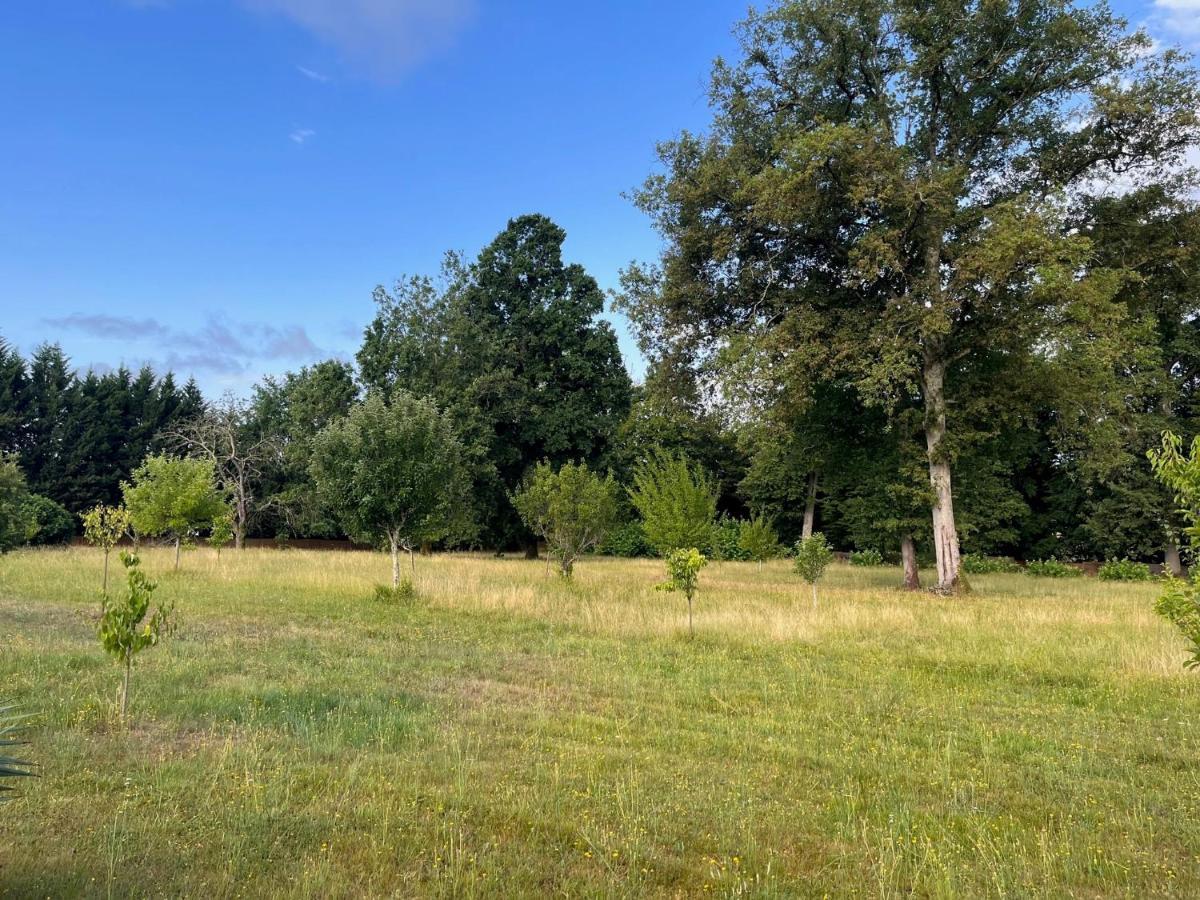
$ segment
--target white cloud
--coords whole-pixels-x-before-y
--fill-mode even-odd
[[[307,78],[318,83],[329,83],[330,77],[306,67],[297,65],[295,69]]]
[[[1148,29],[1166,44],[1179,44],[1195,49],[1200,43],[1200,0],[1154,0],[1153,11],[1147,23]]]
[[[298,128],[289,133],[289,139],[298,145],[303,145],[307,140],[315,135],[316,131],[306,128]]]
[[[241,0],[244,6],[259,13],[283,16],[324,42],[337,48],[350,63],[365,69],[372,75],[385,79],[393,79],[406,69],[448,46],[473,16],[475,0]]]

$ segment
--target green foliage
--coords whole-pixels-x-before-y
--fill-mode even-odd
[[[635,470],[629,496],[634,506],[641,515],[647,540],[659,555],[666,556],[672,550],[695,546],[702,553],[711,549],[714,539],[717,491],[714,481],[704,470],[690,462],[685,456],[656,448]]]
[[[0,553],[25,543],[35,535],[37,525],[29,505],[29,495],[24,475],[19,467],[15,455],[0,453]]]
[[[1161,446],[1150,450],[1147,455],[1154,473],[1160,482],[1173,492],[1181,513],[1189,524],[1188,533],[1194,546],[1200,544],[1200,435],[1193,439],[1187,453],[1183,453],[1183,439],[1177,434],[1168,430],[1161,435]]]
[[[556,466],[580,460],[597,469],[607,463],[614,438],[630,407],[631,387],[613,327],[603,319],[605,293],[582,266],[563,261],[564,231],[545,216],[533,214],[514,218],[469,264],[450,254],[439,282],[423,277],[402,280],[392,292],[377,290],[378,315],[368,328],[357,357],[363,383],[372,391],[408,390],[429,396],[450,415],[470,457],[474,491],[481,511],[484,541],[499,548],[530,539],[509,499],[532,462],[543,459]]]
[[[1111,559],[1106,561],[1099,567],[1098,576],[1101,580],[1110,581],[1147,581],[1152,579],[1152,573],[1148,564],[1132,561],[1128,559]]]
[[[218,553],[234,539],[234,528],[232,516],[227,514],[218,516],[213,520],[207,542],[212,547],[216,549]]]
[[[700,570],[707,565],[708,559],[698,549],[694,548],[677,548],[670,551],[666,557],[668,580],[656,586],[657,590],[684,593],[687,601],[689,633],[694,635],[693,618],[693,599],[697,590]]]
[[[1186,668],[1200,668],[1200,589],[1195,580],[1187,581],[1176,579],[1169,579],[1155,605],[1155,612],[1173,624],[1191,643],[1191,656],[1184,664]]]
[[[647,540],[641,523],[637,521],[632,521],[619,526],[610,531],[598,549],[601,554],[612,556],[633,558],[650,556],[654,555],[654,551]]]
[[[1003,574],[1016,573],[1022,571],[1022,567],[1018,563],[1003,557],[989,557],[982,554],[963,554],[961,562],[961,570],[968,574]]]
[[[429,401],[398,390],[388,401],[378,394],[370,395],[344,418],[330,423],[313,438],[310,471],[322,498],[352,537],[374,543],[386,542],[392,554],[393,586],[400,584],[398,554],[402,548],[411,554],[421,543],[468,537],[471,528],[468,474],[464,464],[464,450],[449,420]]]
[[[815,585],[823,576],[827,567],[833,560],[834,554],[823,533],[817,532],[806,539],[802,539],[796,542],[793,560],[793,564],[796,571],[806,583]]]
[[[779,539],[772,521],[763,515],[758,515],[741,523],[739,538],[739,546],[746,558],[759,562],[779,556],[782,550]]]
[[[120,559],[127,571],[127,591],[123,598],[112,598],[105,592],[98,632],[102,647],[124,667],[125,672],[121,695],[121,718],[125,717],[128,707],[130,673],[134,658],[145,649],[157,645],[171,628],[170,617],[173,607],[160,604],[150,614],[150,604],[157,585],[148,579],[141,569],[137,555],[121,552]]]
[[[716,559],[730,561],[742,561],[750,558],[748,554],[742,547],[740,541],[744,522],[729,516],[722,515],[717,521],[714,527],[712,549]]]
[[[1130,359],[1128,308],[1115,297],[1126,277],[1117,266],[1094,266],[1092,243],[1064,213],[1063,197],[1085,195],[1110,172],[1137,169],[1164,181],[1197,140],[1200,94],[1195,71],[1182,53],[1154,47],[1144,32],[1131,33],[1107,6],[1056,0],[1029,5],[977,3],[934,8],[891,0],[867,4],[843,0],[781,0],[751,14],[740,30],[740,57],[715,64],[710,92],[714,120],[707,134],[684,133],[659,145],[660,167],[635,198],[664,237],[659,266],[626,270],[620,302],[650,354],[686,353],[721,380],[724,394],[746,393],[770,406],[799,406],[827,381],[843,382],[900,426],[916,411],[931,483],[937,487],[939,588],[956,590],[956,532],[949,466],[1041,391],[1058,391],[1060,431],[1088,429],[1121,394],[1115,373]],[[1004,478],[987,479],[1003,504],[1003,521],[992,522],[991,503],[975,504],[982,525],[1012,526],[1025,501]],[[902,468],[889,466],[879,482],[915,487]],[[1030,380],[1034,360],[1053,371],[1055,379]]]
[[[18,712],[16,706],[9,704],[0,704],[0,779],[30,777],[36,774],[34,764],[27,760],[9,755],[11,748],[27,743],[19,737],[29,716]],[[10,785],[0,782],[0,802],[10,798],[7,793],[16,789]]]
[[[589,470],[586,464],[565,463],[556,473],[549,463],[538,463],[521,488],[510,498],[528,529],[546,541],[550,555],[558,561],[561,575],[571,578],[574,564],[579,556],[597,548],[617,519],[617,486],[611,475],[605,478]]]
[[[74,519],[68,510],[60,504],[43,495],[31,494],[27,500],[28,514],[32,519],[36,529],[30,540],[31,545],[52,545],[69,543],[76,533]]]
[[[1033,560],[1028,563],[1025,570],[1027,574],[1034,577],[1061,578],[1079,577],[1083,575],[1082,570],[1075,566],[1062,562],[1052,556],[1044,560]]]
[[[861,567],[873,567],[882,566],[884,562],[883,555],[876,549],[853,550],[848,557],[848,561],[851,565]]]
[[[385,603],[402,604],[413,602],[417,597],[417,592],[411,577],[402,577],[397,585],[377,585],[374,591],[374,600]]]
[[[107,553],[126,535],[132,525],[129,514],[124,506],[110,506],[103,504],[98,504],[81,515],[85,538],[89,543],[102,549]]]
[[[817,583],[823,576],[827,567],[833,560],[834,554],[823,533],[815,532],[809,538],[796,541],[793,559],[794,570],[811,586],[813,606],[817,605]]]
[[[216,486],[214,462],[206,459],[173,457],[162,454],[148,457],[133,473],[132,481],[123,483],[122,490],[131,525],[137,534],[151,537],[170,535],[179,544],[193,532],[208,526],[214,519],[227,512],[227,506]]]

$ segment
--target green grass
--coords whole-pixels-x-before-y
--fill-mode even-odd
[[[94,639],[100,553],[72,548],[0,556],[0,695],[39,713],[27,752],[45,767],[0,814],[0,893],[15,896],[694,896],[1200,896],[1200,679],[1182,670],[1183,642],[1151,613],[1154,585],[1032,579],[1023,575],[973,576],[974,597],[953,600],[896,591],[894,571],[833,566],[816,607],[786,564],[715,563],[702,572],[694,641],[687,640],[683,599],[652,589],[664,576],[661,562],[588,559],[579,564],[574,586],[546,576],[543,563],[458,556],[417,560],[418,602],[401,607],[371,598],[389,568],[381,555],[264,551],[186,554],[183,573],[172,575],[168,550],[146,553],[144,566],[178,608],[179,630],[170,642],[143,654],[135,668],[128,728],[112,718],[120,672]]]

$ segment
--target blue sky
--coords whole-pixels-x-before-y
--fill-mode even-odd
[[[474,253],[515,215],[542,211],[567,229],[566,257],[582,264],[608,289],[629,259],[654,257],[658,243],[646,219],[621,195],[655,169],[654,144],[683,128],[702,128],[708,118],[705,95],[710,60],[734,50],[730,26],[745,14],[746,0],[610,0],[600,3],[524,0],[14,0],[0,5],[3,139],[0,143],[0,334],[27,353],[43,340],[59,341],[78,367],[151,364],[196,376],[207,393],[244,392],[263,374],[282,372],[333,355],[351,357],[373,312],[371,290],[406,273],[433,272],[447,248]],[[1154,0],[1116,7],[1163,41],[1194,48],[1200,36],[1200,0]],[[617,321],[627,362],[636,377],[643,369],[629,335]]]

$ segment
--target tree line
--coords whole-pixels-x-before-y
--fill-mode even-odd
[[[0,437],[34,490],[75,513],[116,494],[146,452],[164,450],[208,459],[232,509],[233,535],[355,536],[340,499],[330,497],[319,456],[349,419],[397,403],[419,418],[432,410],[454,443],[455,521],[422,532],[420,540],[535,553],[537,535],[516,500],[529,474],[577,463],[635,489],[638,467],[657,453],[677,454],[709,481],[720,521],[702,552],[737,556],[739,520],[770,521],[786,544],[821,531],[835,547],[873,551],[902,563],[905,583],[916,587],[918,563],[933,563],[941,591],[958,590],[962,555],[1159,560],[1177,571],[1183,522],[1145,459],[1166,429],[1190,439],[1200,358],[1200,220],[1185,154],[1197,144],[1200,89],[1189,59],[1135,31],[1103,5],[1051,0],[999,3],[787,0],[752,15],[740,26],[741,58],[713,66],[711,128],[660,145],[661,169],[634,195],[664,239],[661,259],[625,269],[614,304],[630,318],[649,366],[642,384],[633,385],[604,312],[606,296],[582,266],[563,262],[563,230],[540,214],[517,217],[473,259],[448,253],[439,273],[408,277],[375,292],[377,311],[353,363],[332,360],[259,383],[250,398],[201,401],[192,384],[179,392],[169,374],[74,375],[56,347],[41,347],[27,364],[7,347],[0,359]],[[616,490],[604,550],[637,554],[654,549],[630,494]],[[363,470],[356,490],[373,498],[370,472]]]

